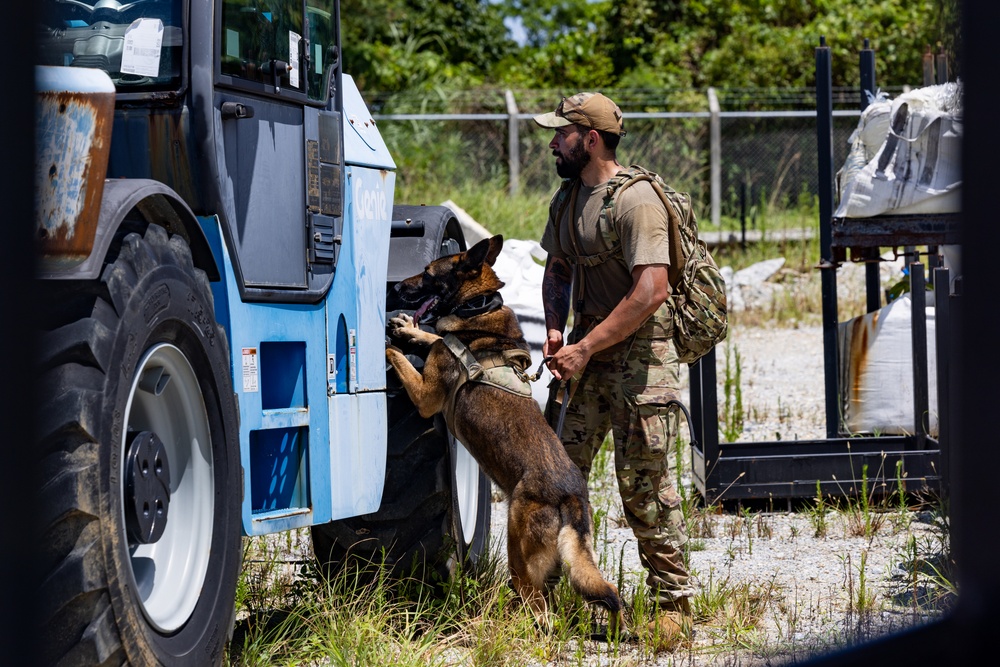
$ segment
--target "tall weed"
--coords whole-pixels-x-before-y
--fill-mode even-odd
[[[720,417],[722,434],[727,442],[737,442],[744,429],[745,423],[745,414],[743,405],[742,382],[742,359],[738,347],[727,343],[725,349],[724,396],[723,413]]]

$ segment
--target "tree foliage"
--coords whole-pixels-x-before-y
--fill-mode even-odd
[[[547,88],[656,87],[679,88],[805,87],[814,86],[814,55],[821,36],[831,48],[834,86],[855,86],[858,78],[858,54],[866,38],[876,53],[877,83],[882,86],[922,85],[922,56],[926,48],[947,53],[953,74],[958,71],[960,42],[958,12],[959,0],[662,0],[447,0],[342,0],[345,66],[367,90],[396,91],[443,86],[468,88],[482,85],[540,89]],[[516,19],[524,29],[523,44],[515,42],[508,26]]]
[[[520,19],[526,34],[526,43],[505,59],[494,71],[494,80],[499,84],[527,88],[597,88],[612,85],[614,81],[614,69],[611,55],[601,48],[601,40],[607,26],[604,14],[604,3],[593,3],[586,0],[512,0],[504,4],[508,19]]]
[[[485,0],[341,0],[341,15],[345,70],[351,73],[365,89],[392,91],[448,85],[471,88],[488,81],[495,66],[517,47],[504,25],[502,7]]]

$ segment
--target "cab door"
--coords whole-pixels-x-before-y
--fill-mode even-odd
[[[223,180],[223,208],[228,241],[232,246],[242,296],[248,300],[316,300],[308,297],[314,284],[312,263],[327,261],[327,254],[316,252],[315,243],[324,241],[317,228],[324,231],[334,223],[312,218],[310,204],[317,214],[317,148],[322,117],[337,110],[329,103],[337,52],[331,12],[335,0],[221,0],[217,17],[217,68],[214,106],[222,145],[218,152]]]

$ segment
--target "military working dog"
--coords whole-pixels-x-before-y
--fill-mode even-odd
[[[507,552],[512,584],[542,628],[551,629],[546,586],[565,563],[571,585],[589,602],[605,607],[609,613],[608,631],[615,632],[620,626],[622,605],[617,588],[605,580],[597,567],[592,542],[592,521],[586,479],[567,454],[532,395],[525,374],[532,361],[515,313],[503,304],[498,292],[503,285],[492,268],[502,248],[503,239],[500,235],[478,242],[468,251],[435,260],[420,274],[397,283],[395,297],[415,307],[413,317],[403,314],[390,318],[390,332],[395,339],[428,347],[422,374],[395,345],[387,346],[386,356],[422,417],[427,418],[441,411],[453,435],[463,443],[489,477],[500,487],[509,501]],[[434,322],[435,334],[419,328],[420,321]]]

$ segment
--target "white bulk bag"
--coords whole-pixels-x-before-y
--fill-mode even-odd
[[[844,425],[849,433],[888,434],[913,434],[915,430],[913,398],[913,366],[911,321],[912,309],[911,296],[907,292],[875,312],[838,324],[838,337],[841,371],[840,375]],[[938,431],[937,372],[935,346],[935,310],[933,306],[926,307],[928,399],[929,412],[924,421],[929,434],[936,436]]]
[[[505,285],[500,291],[506,305],[514,311],[530,349],[533,364],[528,370],[531,375],[541,368],[542,373],[538,381],[532,383],[533,396],[543,412],[548,399],[548,385],[553,377],[547,366],[542,366],[542,348],[547,336],[542,298],[542,282],[544,267],[535,260],[544,261],[547,254],[536,241],[505,239],[503,248],[493,268]]]
[[[880,92],[861,113],[859,124],[849,137],[850,150],[843,166],[836,174],[836,190],[840,202],[844,199],[847,186],[875,156],[887,137],[890,125],[892,105],[884,93]]]
[[[947,83],[916,89],[905,93],[892,102],[888,132],[878,152],[859,170],[855,170],[859,155],[854,146],[844,168],[840,203],[833,217],[856,218],[887,214],[928,214],[958,212],[960,208],[962,118],[962,91],[959,83]]]

